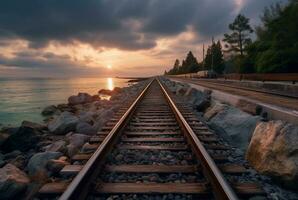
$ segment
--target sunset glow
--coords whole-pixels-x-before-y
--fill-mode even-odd
[[[245,14],[252,22],[256,22],[259,15],[263,10],[264,6],[270,5],[274,0],[263,1],[231,0],[226,0],[219,5],[216,1],[174,1],[170,4],[163,1],[146,1],[136,4],[121,0],[117,1],[97,1],[93,3],[83,1],[74,3],[70,1],[64,5],[49,2],[45,0],[39,5],[44,9],[25,10],[30,2],[21,2],[25,5],[19,5],[20,9],[24,8],[23,12],[14,12],[9,10],[0,18],[3,22],[0,34],[0,76],[9,77],[53,77],[76,76],[82,77],[93,76],[111,77],[116,76],[145,76],[161,74],[172,67],[174,58],[182,59],[190,49],[200,62],[202,58],[202,46],[210,43],[212,36],[218,41],[226,31],[228,23],[239,13]],[[35,31],[44,26],[35,17],[42,14],[38,11],[42,10],[43,24],[47,24],[44,31]],[[25,17],[28,23],[22,23]],[[5,10],[5,6],[0,3],[1,7]],[[8,19],[15,20],[11,23]],[[133,10],[129,7],[133,5]],[[77,10],[78,6],[82,9]]]

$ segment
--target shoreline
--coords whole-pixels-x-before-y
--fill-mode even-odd
[[[101,129],[109,118],[116,112],[120,106],[136,96],[143,88],[145,84],[144,81],[121,88],[116,87],[110,92],[110,100],[100,98],[101,94],[105,95],[106,89],[100,89],[97,95],[90,95],[87,93],[80,93],[70,96],[66,102],[56,105],[49,105],[42,110],[43,123],[38,123],[24,120],[20,126],[13,126],[7,127],[2,124],[0,132],[0,173],[6,176],[11,176],[14,181],[14,176],[23,181],[21,185],[16,181],[9,182],[12,186],[12,191],[1,195],[10,195],[10,198],[19,198],[23,195],[28,194],[26,191],[38,184],[42,184],[46,181],[50,181],[62,167],[70,163],[72,157],[81,151],[81,149],[97,131]],[[0,193],[0,199],[2,198]]]

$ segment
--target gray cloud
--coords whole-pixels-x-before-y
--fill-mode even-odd
[[[161,0],[43,0],[0,0],[0,46],[8,46],[10,41],[16,39],[23,39],[29,42],[29,48],[38,48],[45,47],[52,41],[67,45],[77,42],[85,43],[91,45],[100,52],[105,47],[110,47],[127,50],[138,50],[151,49],[156,46],[157,39],[168,36],[175,36],[191,27],[198,36],[194,41],[189,41],[182,44],[172,44],[171,49],[154,52],[153,56],[161,58],[168,58],[174,55],[184,55],[187,51],[192,50],[199,52],[198,46],[211,40],[211,35],[219,39],[228,29],[228,24],[232,22],[236,14],[236,7],[235,0],[173,0],[167,1]],[[68,72],[78,73],[87,70],[92,70],[71,60],[67,55],[57,55],[41,51],[30,51],[25,49],[15,53],[15,58],[8,58],[0,55],[0,66],[12,66],[20,68],[59,72],[61,73]],[[244,4],[240,12],[251,18],[251,23],[257,23],[262,10],[278,0],[261,1],[257,0],[243,0]],[[288,0],[280,0],[284,3]],[[91,60],[87,56],[85,60]]]
[[[90,0],[86,1],[82,0],[28,0],[24,1],[14,0],[4,0],[0,2],[0,37],[16,37],[23,38],[31,42],[30,45],[36,48],[45,46],[52,40],[69,43],[75,41],[79,41],[90,44],[96,47],[102,46],[133,50],[140,49],[146,49],[154,47],[156,39],[161,36],[173,35],[185,31],[188,25],[193,25],[199,33],[203,35],[214,34],[219,34],[222,29],[217,29],[219,22],[225,22],[229,15],[234,10],[234,4],[232,0],[228,0],[219,6],[217,1],[211,0],[173,0],[169,1],[153,0]],[[136,20],[141,26],[135,29],[132,24],[126,22],[130,20]]]
[[[45,53],[41,52],[36,52],[38,51],[32,52],[23,51],[21,52],[17,52],[13,58],[10,58],[0,54],[0,68],[3,67],[10,68],[15,72],[24,70],[31,73],[31,76],[73,76],[78,75],[82,76],[86,75],[88,76],[96,74],[103,74],[105,69],[99,68],[93,68],[87,67],[83,64],[78,63],[71,60],[68,55],[57,55],[52,53],[46,52]]]

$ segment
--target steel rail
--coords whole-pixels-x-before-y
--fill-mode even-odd
[[[188,80],[189,82],[193,84],[200,85],[204,86],[204,87],[208,87],[208,83],[210,85],[216,86],[220,86],[228,88],[232,88],[241,90],[246,91],[250,91],[259,93],[272,95],[276,96],[285,97],[290,99],[297,98],[297,96],[295,95],[288,94],[272,91],[260,89],[248,88],[249,87],[240,86],[230,85],[226,83],[217,83],[212,81],[206,80],[198,80],[202,82],[197,82],[194,80]],[[205,84],[205,86],[203,85]]]
[[[137,104],[138,104],[154,80],[154,78],[143,90],[137,98],[128,109],[109,133],[97,149],[78,174],[72,181],[64,192],[59,199],[62,200],[85,199],[88,194],[88,189],[93,180],[96,178],[99,173],[101,165],[103,161],[103,158],[112,144],[118,134],[125,125],[135,109]]]
[[[237,200],[238,198],[234,191],[221,172],[205,148],[196,135],[183,116],[173,101],[160,81],[157,79],[158,82],[167,100],[175,115],[177,120],[183,129],[184,129],[185,135],[189,140],[193,149],[197,154],[197,156],[202,164],[203,171],[205,176],[207,176],[208,181],[210,181],[213,191],[214,197],[217,199],[222,199]]]

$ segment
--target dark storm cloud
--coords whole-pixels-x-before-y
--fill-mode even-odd
[[[57,55],[52,53],[32,52],[28,52],[25,51],[16,53],[14,57],[7,57],[0,54],[0,68],[2,66],[15,69],[15,68],[20,69],[28,70],[32,72],[32,74],[37,73],[45,75],[43,76],[59,75],[63,76],[79,74],[92,74],[95,70],[91,68],[88,68],[84,65],[77,62],[71,60],[68,55]],[[98,73],[103,70],[97,68],[95,71]]]
[[[75,41],[79,41],[90,44],[96,47],[114,47],[132,50],[154,48],[156,39],[161,36],[173,35],[185,31],[188,25],[193,25],[201,35],[218,34],[222,29],[218,27],[219,22],[224,22],[235,7],[232,0],[228,0],[219,6],[217,1],[213,0],[173,0],[169,1],[157,0],[53,0],[28,0],[24,1],[14,0],[4,0],[0,2],[0,37],[11,37],[22,38],[30,41],[31,47],[42,47],[47,45],[49,41],[53,40],[68,43]],[[134,23],[126,23],[130,21],[138,23],[138,27],[134,27]]]

